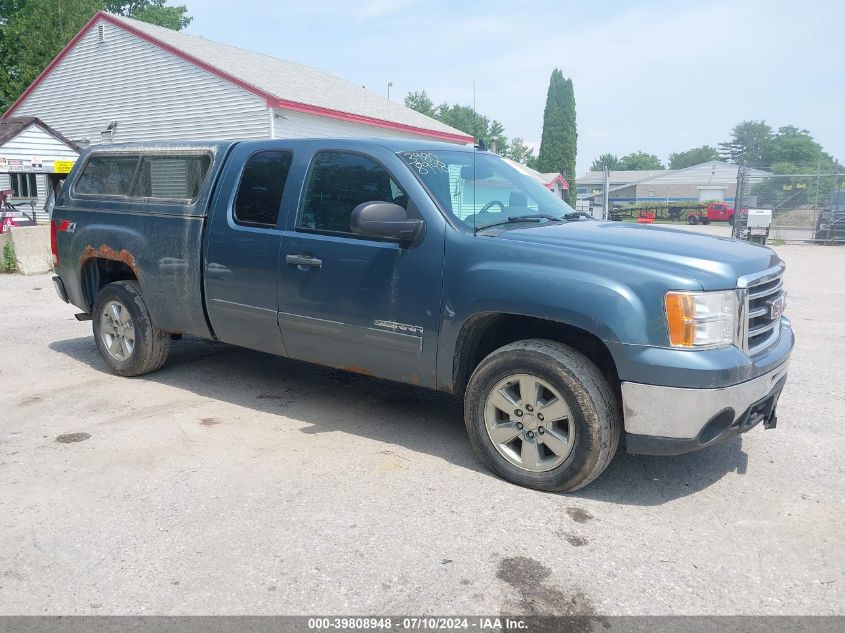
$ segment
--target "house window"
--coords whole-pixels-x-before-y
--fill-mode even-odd
[[[20,198],[37,198],[37,189],[36,174],[32,173],[10,173],[11,182],[11,186],[14,192],[13,197]]]

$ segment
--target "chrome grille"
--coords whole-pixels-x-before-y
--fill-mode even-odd
[[[782,305],[785,300],[785,292],[783,285],[784,264],[778,266],[760,273],[740,278],[738,284],[745,294],[742,338],[744,351],[750,355],[758,354],[776,343],[780,335],[781,316],[777,310],[773,311],[773,306]]]

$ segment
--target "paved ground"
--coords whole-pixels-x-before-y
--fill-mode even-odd
[[[178,342],[166,369],[145,378],[123,379],[108,374],[94,347],[89,323],[79,323],[53,293],[48,277],[0,276],[0,575],[0,613],[131,614],[266,613],[526,613],[845,614],[845,485],[843,423],[845,248],[789,246],[778,249],[788,263],[789,309],[799,340],[776,431],[755,430],[741,439],[699,453],[673,458],[618,457],[603,477],[583,491],[566,497],[521,489],[490,476],[472,455],[462,425],[460,406],[448,397],[196,340]],[[60,443],[56,437],[83,433],[78,442]]]

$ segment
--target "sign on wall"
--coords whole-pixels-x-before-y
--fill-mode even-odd
[[[11,158],[0,156],[0,172],[54,173],[63,174],[69,173],[75,162],[74,160],[60,160],[44,159],[41,157],[34,157],[27,159]]]

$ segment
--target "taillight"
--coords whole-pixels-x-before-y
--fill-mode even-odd
[[[51,220],[50,225],[50,244],[52,256],[53,267],[57,268],[59,264],[58,246],[57,239],[58,228],[57,225],[57,220]]]

